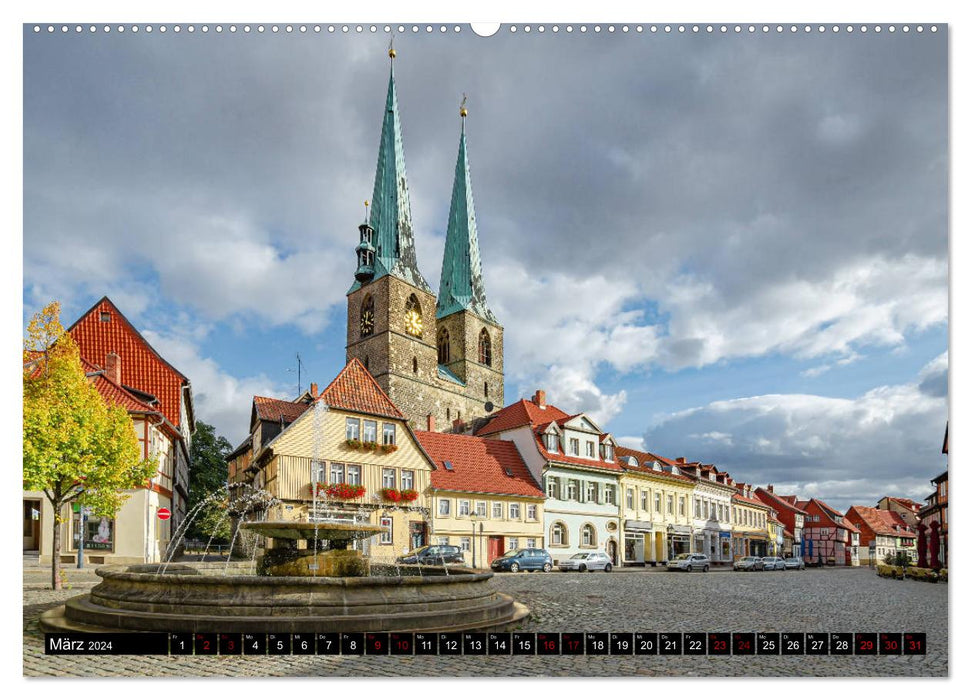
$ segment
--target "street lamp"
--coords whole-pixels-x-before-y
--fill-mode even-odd
[[[478,522],[479,518],[478,514],[473,512],[470,516],[470,518],[472,529],[472,542],[471,540],[472,548],[472,567],[476,569],[476,549],[475,545],[476,535],[476,523]]]

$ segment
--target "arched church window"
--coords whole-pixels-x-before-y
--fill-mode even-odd
[[[446,328],[442,328],[438,335],[437,347],[438,349],[438,363],[442,365],[450,363],[450,338],[448,330]]]
[[[374,328],[375,315],[374,312],[374,300],[371,295],[367,295],[362,303],[360,317],[360,337],[366,337],[372,335]]]
[[[491,367],[492,361],[491,339],[487,330],[483,328],[479,336],[479,361],[480,363]]]
[[[412,294],[407,301],[405,309],[405,331],[410,335],[418,337],[422,335],[423,326],[421,306],[416,296]]]

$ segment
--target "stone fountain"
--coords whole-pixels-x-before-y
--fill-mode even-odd
[[[273,633],[507,630],[513,628],[529,614],[528,608],[492,588],[492,573],[460,566],[424,566],[375,563],[347,545],[379,534],[383,528],[366,523],[345,520],[328,522],[268,521],[242,523],[240,527],[271,538],[273,544],[256,563],[256,576],[250,563],[184,563],[161,565],[106,566],[95,571],[103,579],[93,590],[41,615],[40,625],[44,631],[246,632]],[[306,549],[297,548],[299,540],[309,543]]]

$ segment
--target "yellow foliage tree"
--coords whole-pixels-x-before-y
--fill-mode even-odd
[[[141,448],[131,418],[123,407],[107,404],[83,370],[77,345],[59,322],[60,306],[55,300],[30,320],[24,343],[23,370],[23,469],[25,490],[42,490],[53,507],[54,517],[52,533],[52,588],[58,591],[63,585],[60,565],[62,509],[72,502],[89,509],[95,516],[114,517],[128,496],[123,490],[144,486],[157,470],[157,459],[140,459]]]

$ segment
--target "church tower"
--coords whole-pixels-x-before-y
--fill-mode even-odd
[[[359,227],[355,281],[347,293],[347,361],[357,357],[416,429],[469,430],[503,402],[502,330],[485,301],[465,147],[464,120],[449,219],[442,279],[444,302],[438,301],[418,269],[394,75],[395,49],[388,50],[392,61],[372,198],[364,221]]]
[[[462,124],[448,222],[436,315],[438,329],[436,338],[437,358],[439,365],[449,376],[462,382],[468,396],[477,398],[483,405],[503,406],[503,330],[487,303],[481,267],[475,213],[467,151],[465,124],[467,113],[463,101],[460,113]]]

